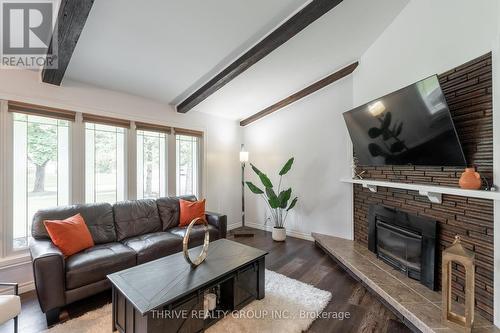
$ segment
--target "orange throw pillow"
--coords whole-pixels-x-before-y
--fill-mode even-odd
[[[197,218],[201,218],[205,221],[205,199],[198,201],[193,201],[195,202],[179,199],[180,209],[180,215],[179,222],[180,220],[179,226],[184,227],[188,226],[192,221],[193,219]],[[202,223],[201,220],[195,224]]]
[[[52,241],[61,251],[65,257],[70,256],[83,250],[94,246],[94,242],[87,226],[83,218],[80,214],[78,214],[63,220],[46,220],[43,222]]]

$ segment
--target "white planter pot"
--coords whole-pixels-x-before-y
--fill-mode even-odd
[[[281,241],[279,242],[285,241],[286,237],[286,229],[284,228],[279,228],[273,227],[272,234],[272,239],[275,241]]]

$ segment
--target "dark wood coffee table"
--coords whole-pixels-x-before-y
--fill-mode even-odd
[[[112,282],[113,307],[112,314],[112,328],[123,333],[138,332],[201,332],[220,319],[223,311],[239,310],[255,299],[262,299],[265,295],[265,256],[267,252],[225,239],[221,239],[210,243],[207,259],[199,266],[193,269],[184,259],[182,252],[109,275],[108,279]],[[209,290],[217,290],[219,295],[217,308],[205,319],[203,315],[203,305],[204,293]],[[201,251],[201,246],[190,250],[194,256]]]

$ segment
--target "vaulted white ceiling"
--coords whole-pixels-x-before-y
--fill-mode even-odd
[[[169,104],[177,104],[307,3],[309,0],[151,0],[147,1],[125,0],[100,0],[95,2],[69,65],[65,78],[145,97]],[[262,109],[359,58],[362,54],[407,4],[409,0],[344,0],[341,4],[312,24],[303,31],[204,101],[189,112],[204,112],[240,120]]]

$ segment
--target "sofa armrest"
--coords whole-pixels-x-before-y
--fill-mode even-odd
[[[49,240],[41,239],[30,239],[30,243],[29,247],[32,260],[34,277],[37,294],[40,306],[44,313],[51,310],[58,308],[65,305],[65,265],[64,256],[60,250]]]
[[[18,283],[14,283],[0,282],[0,287],[9,287],[13,289],[14,295],[19,295],[19,285]]]
[[[226,238],[227,232],[227,216],[225,215],[220,214],[211,212],[206,212],[206,214],[207,222],[215,227],[219,230],[219,238]]]

